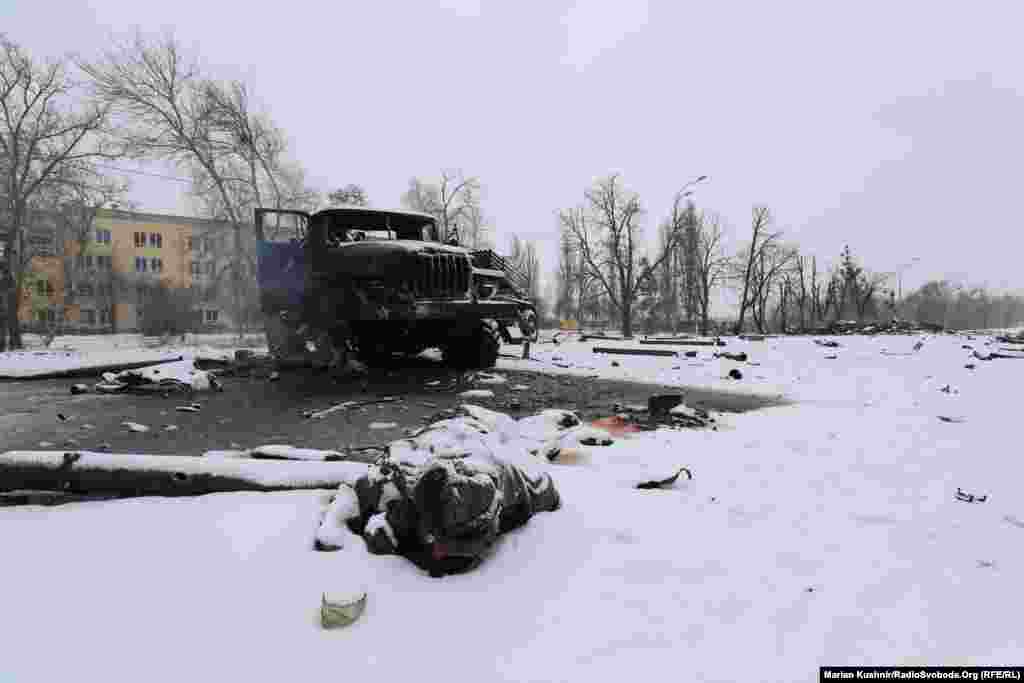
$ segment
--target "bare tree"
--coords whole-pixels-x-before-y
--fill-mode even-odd
[[[740,275],[742,283],[742,291],[738,321],[733,332],[738,333],[742,331],[746,313],[755,305],[754,288],[756,284],[754,278],[762,261],[765,250],[781,236],[781,232],[769,232],[773,223],[773,219],[769,208],[764,206],[754,206],[752,213],[752,236],[750,245],[742,259]]]
[[[106,253],[90,254],[92,245],[99,243],[94,221],[98,210],[115,202],[121,203],[128,188],[127,183],[100,177],[91,183],[60,186],[51,197],[57,222],[56,237],[56,254],[61,256],[64,274],[64,295],[59,318],[62,323],[68,319],[69,307],[74,306],[83,290],[90,292],[87,296],[101,304],[100,314],[101,320],[106,313],[108,324],[113,324],[112,308],[116,296],[115,287],[117,279],[113,269],[112,254]]]
[[[34,254],[28,237],[30,212],[41,208],[46,192],[56,192],[63,186],[88,185],[97,175],[94,164],[97,160],[117,157],[118,151],[109,140],[109,107],[82,93],[81,83],[71,75],[67,59],[38,63],[15,43],[0,33],[0,174],[0,207],[9,226],[4,236],[7,283],[0,283],[0,296],[6,296],[7,325],[11,348],[22,348],[21,331],[17,313],[26,271]]]
[[[365,190],[362,186],[355,184],[349,184],[332,192],[328,193],[327,198],[331,205],[336,206],[358,206],[365,207],[369,206],[369,202],[367,194]]]
[[[513,236],[511,246],[509,261],[511,265],[522,277],[522,283],[527,297],[533,301],[538,301],[540,297],[540,276],[541,268],[535,242],[522,240],[517,236]]]
[[[797,253],[794,248],[786,247],[776,242],[766,243],[760,251],[760,255],[752,275],[752,317],[759,332],[763,333],[767,332],[768,318],[768,301],[776,284],[788,276]]]
[[[209,217],[229,222],[233,230],[233,255],[228,266],[236,323],[240,335],[251,292],[251,266],[243,250],[242,227],[248,224],[253,206],[270,205],[281,208],[292,198],[286,196],[284,178],[290,170],[285,159],[286,145],[283,133],[266,116],[255,111],[247,88],[242,82],[220,82],[203,77],[196,66],[188,61],[173,36],[151,41],[138,35],[133,41],[113,49],[97,62],[82,66],[91,77],[95,93],[127,120],[123,139],[134,156],[167,160],[187,168],[193,179],[192,193]]]
[[[435,216],[438,220],[445,240],[459,240],[458,226],[467,220],[471,205],[479,206],[480,182],[476,177],[465,177],[461,171],[444,170],[437,185],[414,177],[410,180],[409,187],[401,199],[402,206]]]
[[[709,334],[709,314],[712,292],[728,278],[730,260],[724,253],[722,246],[722,219],[716,214],[706,215],[702,213],[699,222],[696,249],[696,294],[700,312],[702,334]]]
[[[618,175],[611,175],[596,182],[585,194],[587,205],[584,211],[574,210],[560,212],[561,222],[571,233],[586,269],[593,278],[599,282],[612,309],[620,315],[621,329],[625,336],[632,336],[634,306],[638,294],[662,265],[682,238],[685,210],[683,203],[686,193],[681,190],[675,197],[670,221],[672,238],[668,246],[658,257],[641,265],[642,238],[640,221],[644,213],[638,195],[622,187]]]
[[[473,249],[484,249],[493,248],[493,226],[481,206],[479,187],[466,187],[463,204],[463,208],[459,222],[462,227],[459,231],[462,245]]]

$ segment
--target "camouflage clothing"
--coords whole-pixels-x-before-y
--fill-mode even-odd
[[[359,507],[358,515],[347,520],[350,530],[364,537],[370,551],[377,554],[401,554],[435,576],[466,571],[478,565],[499,534],[523,525],[537,512],[557,510],[560,506],[560,497],[549,474],[545,472],[532,477],[523,469],[493,455],[463,454],[433,456],[418,464],[385,458],[357,480],[354,487]]]

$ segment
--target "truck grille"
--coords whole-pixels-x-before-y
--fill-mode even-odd
[[[465,256],[453,254],[419,254],[417,271],[413,285],[414,294],[419,298],[450,298],[464,295],[468,292],[471,267],[469,261]]]

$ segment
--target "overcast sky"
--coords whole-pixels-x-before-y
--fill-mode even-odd
[[[1020,37],[1024,8],[1019,2],[864,1],[630,2],[504,1],[276,3],[182,0],[172,2],[0,0],[0,29],[39,57],[73,51],[93,55],[118,35],[169,29],[200,57],[209,75],[246,80],[274,121],[289,133],[295,156],[323,190],[352,182],[364,185],[375,205],[395,206],[411,175],[436,176],[441,168],[456,167],[481,178],[502,248],[511,234],[544,242],[545,270],[555,269],[556,210],[581,202],[584,189],[598,176],[617,171],[645,203],[649,235],[667,212],[675,189],[698,174],[710,176],[694,197],[701,208],[722,213],[734,248],[748,235],[751,205],[768,204],[788,236],[806,252],[834,262],[846,242],[868,267],[884,273],[920,257],[903,277],[904,292],[930,278],[947,277],[1000,288],[1024,289],[1022,222],[1018,200],[1024,149],[1024,56]],[[145,211],[183,212],[180,183],[134,177],[134,198]]]

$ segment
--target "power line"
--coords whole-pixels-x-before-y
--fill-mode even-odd
[[[137,170],[133,170],[125,169],[110,165],[95,163],[94,166],[123,173],[147,176],[185,183],[191,183],[192,180],[184,178]]]
[[[103,168],[121,173],[148,176],[183,183],[190,183],[194,182],[190,179],[138,170],[125,169],[112,165],[92,162],[91,167]],[[84,170],[89,170],[88,168],[80,164],[76,165]]]

